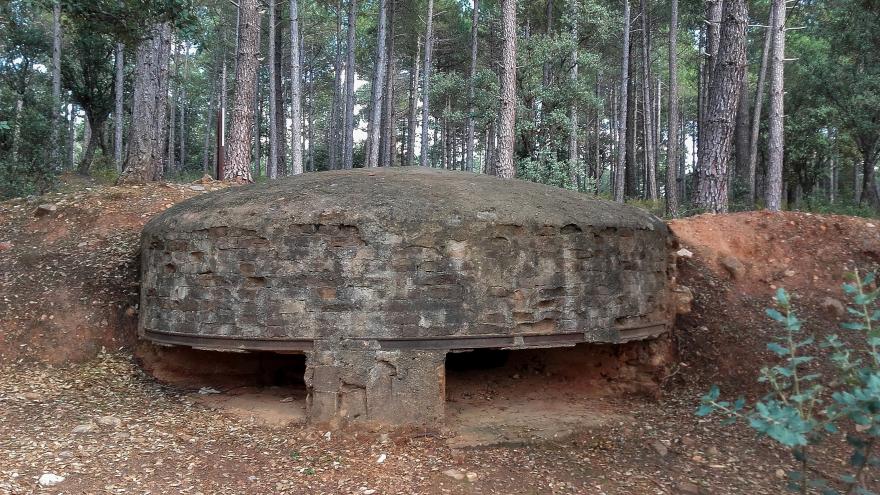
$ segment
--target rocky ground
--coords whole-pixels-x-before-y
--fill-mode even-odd
[[[772,494],[784,492],[784,471],[792,467],[788,454],[742,425],[722,426],[715,420],[696,418],[693,413],[701,394],[713,383],[719,383],[726,394],[756,396],[763,392],[753,379],[760,364],[772,359],[764,346],[773,328],[762,314],[775,288],[782,285],[794,292],[807,328],[819,334],[833,331],[839,321],[840,285],[844,269],[875,270],[880,259],[880,229],[871,220],[792,213],[774,215],[759,213],[696,217],[671,223],[688,253],[680,260],[680,282],[695,291],[694,311],[679,321],[680,364],[663,381],[663,397],[617,396],[560,385],[558,376],[514,363],[485,372],[457,374],[450,384],[450,423],[423,430],[345,429],[331,432],[303,425],[294,414],[267,421],[266,409],[223,406],[225,398],[248,397],[236,388],[201,389],[204,384],[162,384],[133,359],[133,326],[136,319],[137,233],[149,217],[172,203],[223,185],[206,183],[110,188],[78,183],[59,193],[0,204],[0,493],[341,493],[352,494],[407,493]],[[302,389],[295,384],[261,391],[260,400],[282,411],[299,407]],[[831,444],[819,455],[823,472],[833,474],[846,464],[845,450]],[[462,432],[475,426],[493,434],[485,442],[460,442]]]

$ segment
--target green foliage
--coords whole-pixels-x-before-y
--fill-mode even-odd
[[[874,451],[875,444],[880,440],[880,307],[874,273],[861,278],[856,271],[842,289],[851,301],[847,312],[855,319],[840,326],[850,334],[846,339],[832,333],[818,346],[813,337],[804,335],[801,322],[794,313],[789,295],[781,287],[775,296],[776,307],[767,309],[767,316],[781,326],[784,330],[766,347],[778,357],[778,364],[762,368],[758,381],[767,384],[770,392],[750,406],[741,398],[733,402],[719,400],[721,391],[714,385],[702,399],[696,414],[702,416],[718,413],[728,422],[743,420],[753,429],[790,449],[800,466],[799,470],[789,473],[789,488],[806,494],[811,487],[825,494],[852,493],[871,494],[864,486],[865,470],[880,465],[880,458]],[[849,473],[836,479],[815,478],[817,471],[811,469],[810,449],[832,435],[844,435],[852,450]],[[817,348],[828,350],[834,370],[833,374],[822,375],[812,366]]]

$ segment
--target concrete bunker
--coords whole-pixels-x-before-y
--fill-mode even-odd
[[[657,337],[670,330],[672,322],[670,236],[664,222],[641,210],[542,185],[465,173],[423,169],[393,168],[318,173],[210,193],[179,204],[150,221],[143,230],[140,335],[154,343],[221,351],[299,353],[306,355],[307,415],[311,421],[365,420],[399,424],[432,422],[444,417],[446,356],[450,352],[473,349],[523,349],[573,346],[580,343],[618,344]]]

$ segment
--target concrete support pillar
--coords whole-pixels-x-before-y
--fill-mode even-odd
[[[445,394],[445,351],[379,350],[376,342],[345,340],[341,342],[316,341],[314,350],[307,354],[305,381],[308,390],[307,413],[310,422],[372,421],[401,424],[423,424],[443,419],[444,414]]]

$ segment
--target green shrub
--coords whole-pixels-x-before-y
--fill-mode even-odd
[[[703,397],[696,413],[700,417],[716,413],[726,417],[725,424],[744,419],[750,427],[790,449],[801,468],[788,473],[789,489],[805,494],[811,489],[827,495],[844,493],[865,495],[873,493],[864,486],[865,471],[880,466],[880,458],[875,452],[880,434],[880,317],[879,293],[872,273],[861,279],[855,272],[842,288],[851,301],[847,312],[855,318],[841,327],[855,336],[856,344],[850,344],[835,334],[826,337],[819,347],[829,350],[833,372],[827,376],[806,370],[808,364],[818,359],[810,354],[817,349],[814,337],[803,335],[801,322],[794,313],[788,294],[782,289],[778,290],[775,299],[777,308],[767,309],[767,315],[785,330],[766,347],[780,358],[779,364],[762,368],[758,381],[767,384],[770,390],[765,397],[751,405],[741,398],[733,402],[719,400],[720,392],[716,385]],[[827,438],[843,434],[852,449],[849,472],[835,479],[818,478],[811,466],[816,461],[810,456],[812,448]]]

